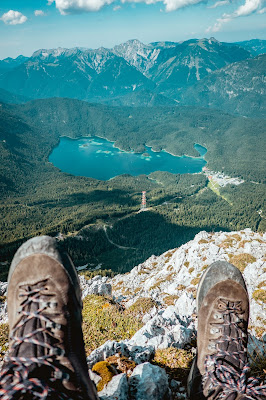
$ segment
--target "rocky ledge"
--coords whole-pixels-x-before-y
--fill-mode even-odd
[[[204,270],[214,261],[223,260],[230,262],[240,269],[246,282],[250,301],[249,352],[251,356],[259,353],[265,358],[266,344],[266,257],[266,234],[255,233],[247,229],[239,232],[230,232],[208,233],[203,231],[196,235],[194,239],[179,248],[168,251],[160,256],[152,256],[148,260],[132,269],[129,273],[116,276],[112,278],[97,276],[89,280],[83,275],[80,280],[84,298],[93,294],[104,296],[126,310],[135,307],[140,313],[135,317],[141,319],[143,326],[130,338],[121,341],[109,340],[91,352],[87,359],[91,377],[95,382],[99,391],[99,397],[103,400],[143,400],[186,399],[185,379],[178,379],[169,372],[169,368],[161,368],[163,363],[155,362],[157,352],[164,351],[173,358],[177,351],[185,351],[189,349],[191,356],[195,351],[195,341],[197,329],[197,321],[195,300],[197,285]],[[6,304],[2,303],[0,310],[0,322],[7,322]],[[5,296],[6,283],[0,283],[0,295]]]

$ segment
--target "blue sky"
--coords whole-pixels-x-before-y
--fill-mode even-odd
[[[101,46],[110,47],[130,39],[137,38],[145,43],[168,40],[173,41],[179,41],[191,38],[214,37],[221,41],[233,42],[255,38],[266,39],[266,0],[114,0],[0,0],[0,59],[8,57],[15,57],[21,54],[29,56],[36,50],[41,48],[72,47],[78,46],[82,47],[97,48]]]

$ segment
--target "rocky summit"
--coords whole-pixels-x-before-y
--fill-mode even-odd
[[[97,386],[100,400],[139,400],[186,399],[185,383],[189,365],[195,353],[197,326],[196,304],[195,300],[198,283],[203,272],[213,261],[222,260],[230,262],[240,269],[246,282],[250,300],[249,343],[248,349],[251,364],[257,356],[265,360],[266,344],[266,260],[265,256],[266,246],[266,234],[253,232],[249,229],[236,232],[222,232],[212,233],[203,231],[197,234],[194,239],[178,248],[170,250],[159,256],[153,256],[127,273],[110,278],[98,275],[89,280],[84,275],[80,277],[84,300],[93,295],[102,296],[124,312],[134,310],[136,318],[141,320],[142,326],[133,336],[122,340],[108,340],[89,354],[87,360],[91,377]],[[2,302],[0,313],[0,323],[7,322],[6,303]],[[4,298],[8,284],[1,282],[0,287],[0,295]],[[187,362],[185,368],[181,362],[178,368],[173,368],[177,361],[182,362],[181,357],[185,357]]]

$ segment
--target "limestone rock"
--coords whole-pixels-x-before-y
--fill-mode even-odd
[[[194,324],[191,318],[184,316],[181,318],[175,306],[169,306],[165,310],[160,312],[143,326],[128,342],[130,345],[150,346],[154,346],[155,349],[163,349],[172,346],[182,348],[191,341],[191,338],[195,330]]]
[[[145,346],[135,345],[126,340],[119,342],[109,340],[101,346],[92,352],[87,358],[87,363],[89,368],[92,368],[93,365],[100,361],[104,361],[109,357],[119,353],[124,356],[132,360],[137,364],[145,362],[150,360],[154,355],[154,346]]]
[[[100,400],[128,400],[128,384],[127,380],[126,373],[121,373],[123,374],[116,375],[113,377],[111,381],[107,384],[103,390],[98,393]]]
[[[91,294],[102,295],[106,295],[111,296],[112,292],[112,287],[110,283],[108,283],[108,279],[109,278],[98,275],[89,280],[87,280],[84,276],[80,276],[80,283],[82,290],[82,298],[84,298],[88,295]]]
[[[0,324],[6,323],[8,322],[7,307],[7,301],[5,301],[5,302],[1,304],[0,302]]]
[[[7,290],[7,286],[8,286],[7,282],[0,282],[0,296],[2,296],[6,295]]]
[[[171,393],[169,387],[168,381],[168,377],[165,371],[161,368],[157,366],[151,364],[147,362],[139,365],[135,368],[129,380],[129,387],[130,399],[135,400],[171,400]]]
[[[95,383],[96,387],[97,385],[101,380],[102,378],[97,374],[90,369],[89,370],[89,375],[90,379]]]

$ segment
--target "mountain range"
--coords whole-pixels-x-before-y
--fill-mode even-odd
[[[95,102],[99,102],[115,105],[140,106],[167,105],[200,105],[252,117],[266,117],[265,84],[266,56],[262,56],[266,49],[266,41],[257,39],[235,43],[226,43],[211,39],[193,39],[182,42],[159,42],[144,44],[137,40],[130,40],[111,49],[101,48],[94,50],[85,48],[38,50],[30,57],[19,56],[15,59],[8,58],[0,62],[0,88],[15,94],[14,102],[22,102],[24,97],[33,99],[55,97],[66,97]],[[12,103],[12,95],[4,94]]]

